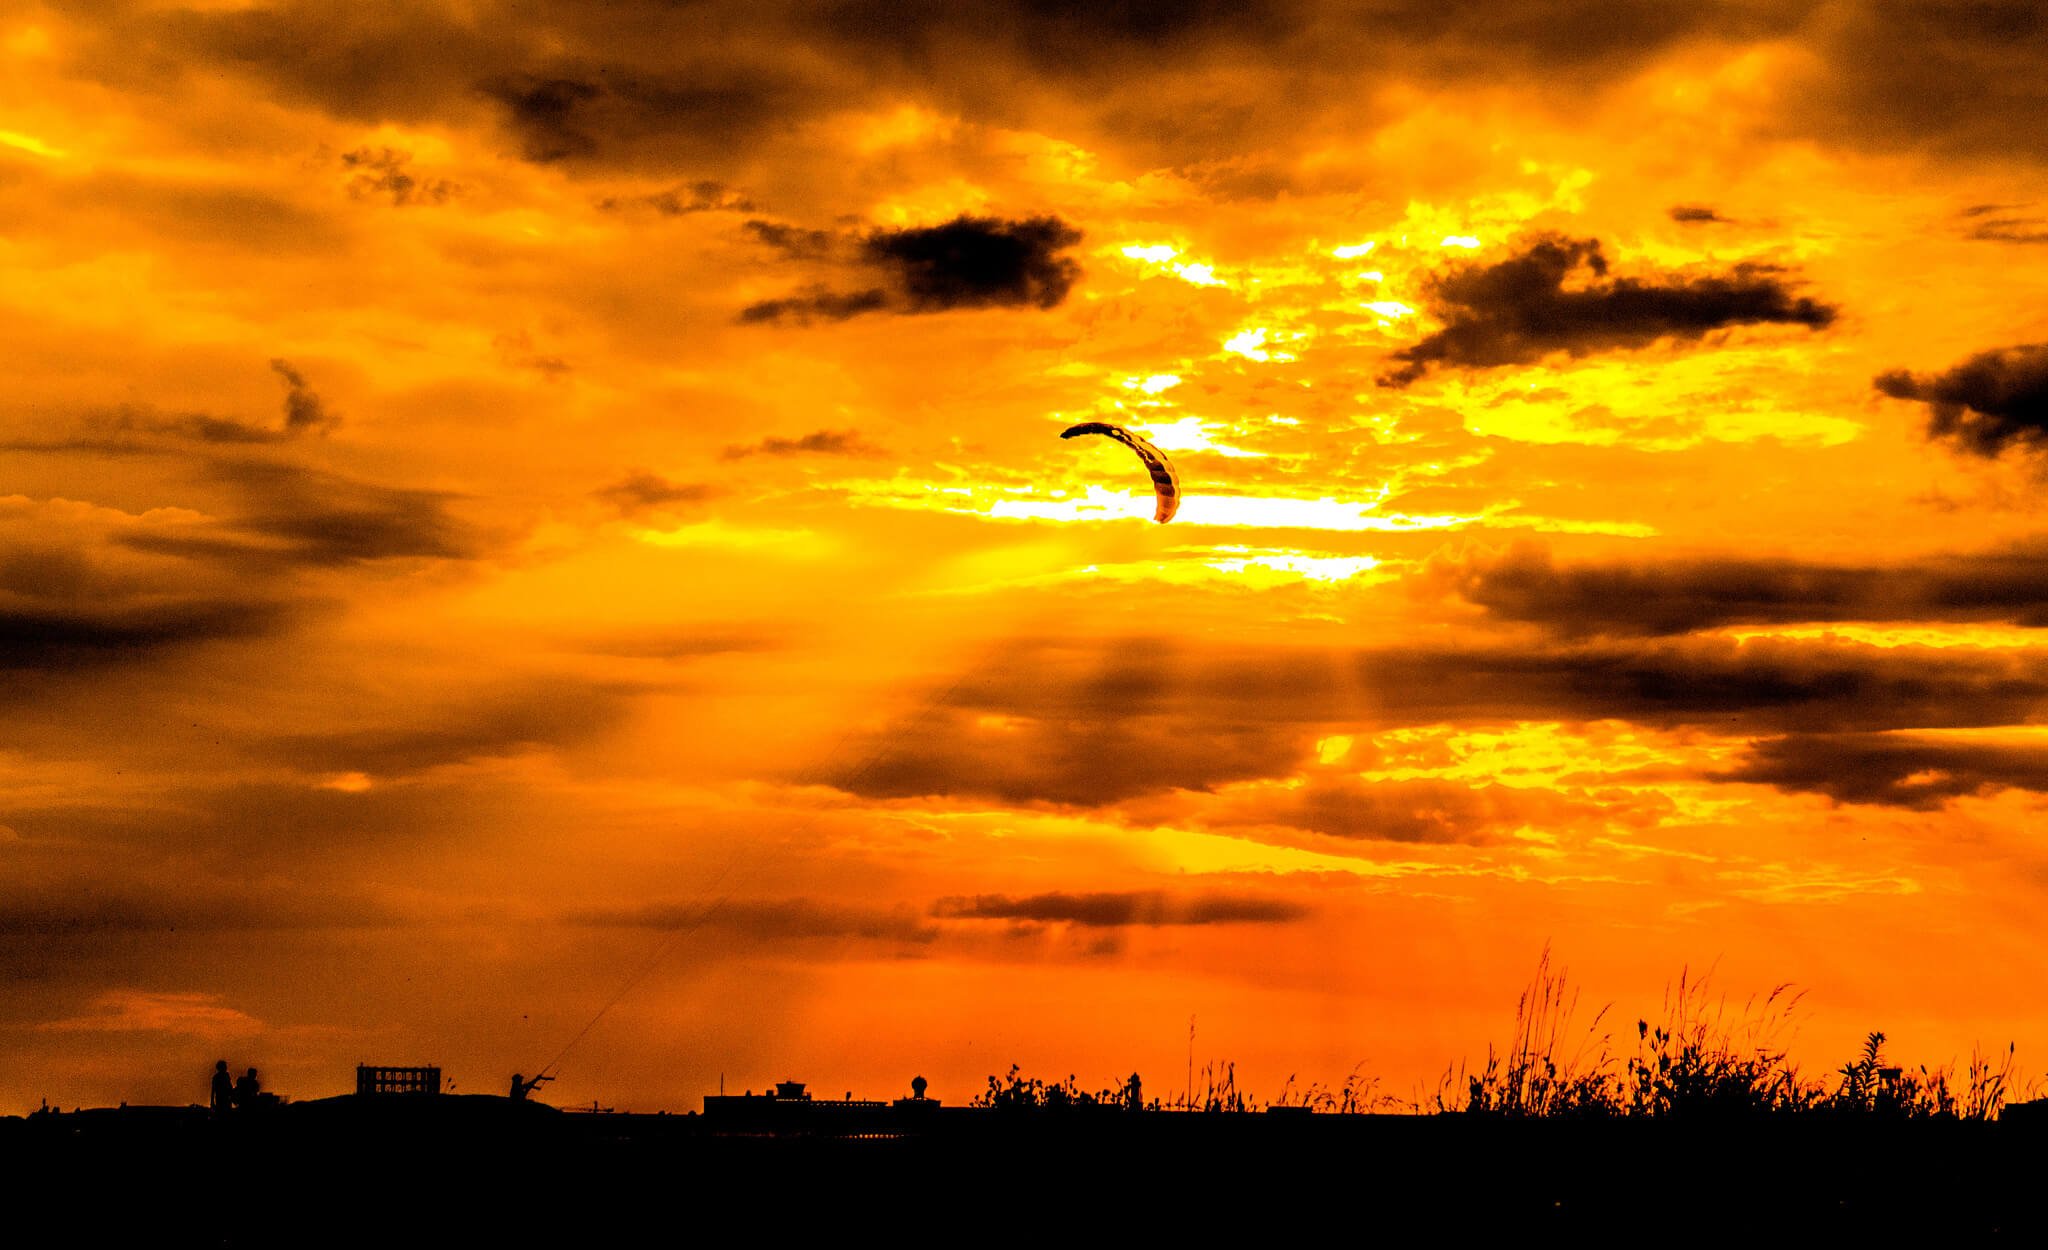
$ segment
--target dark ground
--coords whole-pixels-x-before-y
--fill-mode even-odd
[[[581,1115],[476,1095],[364,1101],[344,1097],[218,1120],[195,1108],[135,1108],[0,1120],[0,1167],[10,1199],[0,1239],[15,1244],[648,1246],[844,1237],[907,1243],[1187,1238],[1367,1242],[1394,1234],[1460,1242],[1483,1235],[1599,1236],[1665,1244],[1734,1238],[1764,1245],[1817,1236],[2040,1244],[2048,1124],[1804,1119],[1715,1123],[1510,1121],[1451,1115],[1426,1117],[1094,1112],[931,1112],[898,1138],[857,1137],[888,1118],[750,1136],[695,1116]]]

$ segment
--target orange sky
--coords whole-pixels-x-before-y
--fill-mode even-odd
[[[0,1107],[197,1100],[218,1056],[301,1098],[342,1091],[354,1063],[438,1063],[467,1090],[549,1062],[638,969],[660,959],[565,1058],[552,1099],[650,1109],[790,1077],[881,1096],[921,1071],[952,1102],[1008,1067],[1173,1092],[1188,1062],[1232,1061],[1255,1094],[1362,1069],[1402,1096],[1499,1038],[1544,945],[1625,1029],[1688,966],[1739,1000],[1785,981],[1808,990],[1795,1047],[1818,1075],[1879,1027],[1915,1063],[2017,1040],[2025,1072],[2048,1067],[2048,856],[2033,834],[2048,791],[2048,553],[2038,489],[2048,396],[2048,203],[2040,202],[2048,22],[2031,3],[1170,3],[828,4],[46,0],[0,11],[0,700]],[[1178,520],[1155,526],[1142,467],[1108,440],[1056,437],[1079,420],[1126,422],[1173,456],[1186,494]]]

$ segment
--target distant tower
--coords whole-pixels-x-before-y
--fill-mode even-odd
[[[920,1075],[914,1077],[911,1083],[912,1094],[915,1099],[921,1100],[925,1099],[928,1083],[924,1077]]]

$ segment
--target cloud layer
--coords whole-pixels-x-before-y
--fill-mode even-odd
[[[1645,346],[1662,339],[1698,340],[1717,330],[1738,325],[1789,324],[1820,330],[1834,323],[1836,308],[1795,292],[1783,271],[1771,266],[1743,263],[1724,273],[1608,277],[1608,262],[1599,241],[1553,235],[1534,238],[1506,260],[1458,265],[1428,280],[1428,299],[1443,328],[1393,355],[1403,365],[1383,376],[1382,384],[1404,386],[1441,367],[1487,368],[1531,362],[1556,351],[1572,355]]]

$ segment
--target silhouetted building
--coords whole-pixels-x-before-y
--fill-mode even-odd
[[[913,1083],[913,1096],[892,1101],[868,1099],[815,1099],[802,1082],[782,1081],[769,1092],[706,1096],[703,1103],[706,1121],[718,1131],[743,1133],[812,1134],[831,1136],[892,1136],[906,1130],[905,1113],[919,1117],[936,1113],[941,1101],[923,1096],[922,1078]]]
[[[437,1066],[403,1067],[358,1065],[356,1094],[360,1096],[417,1096],[436,1095],[441,1092],[441,1069]]]

